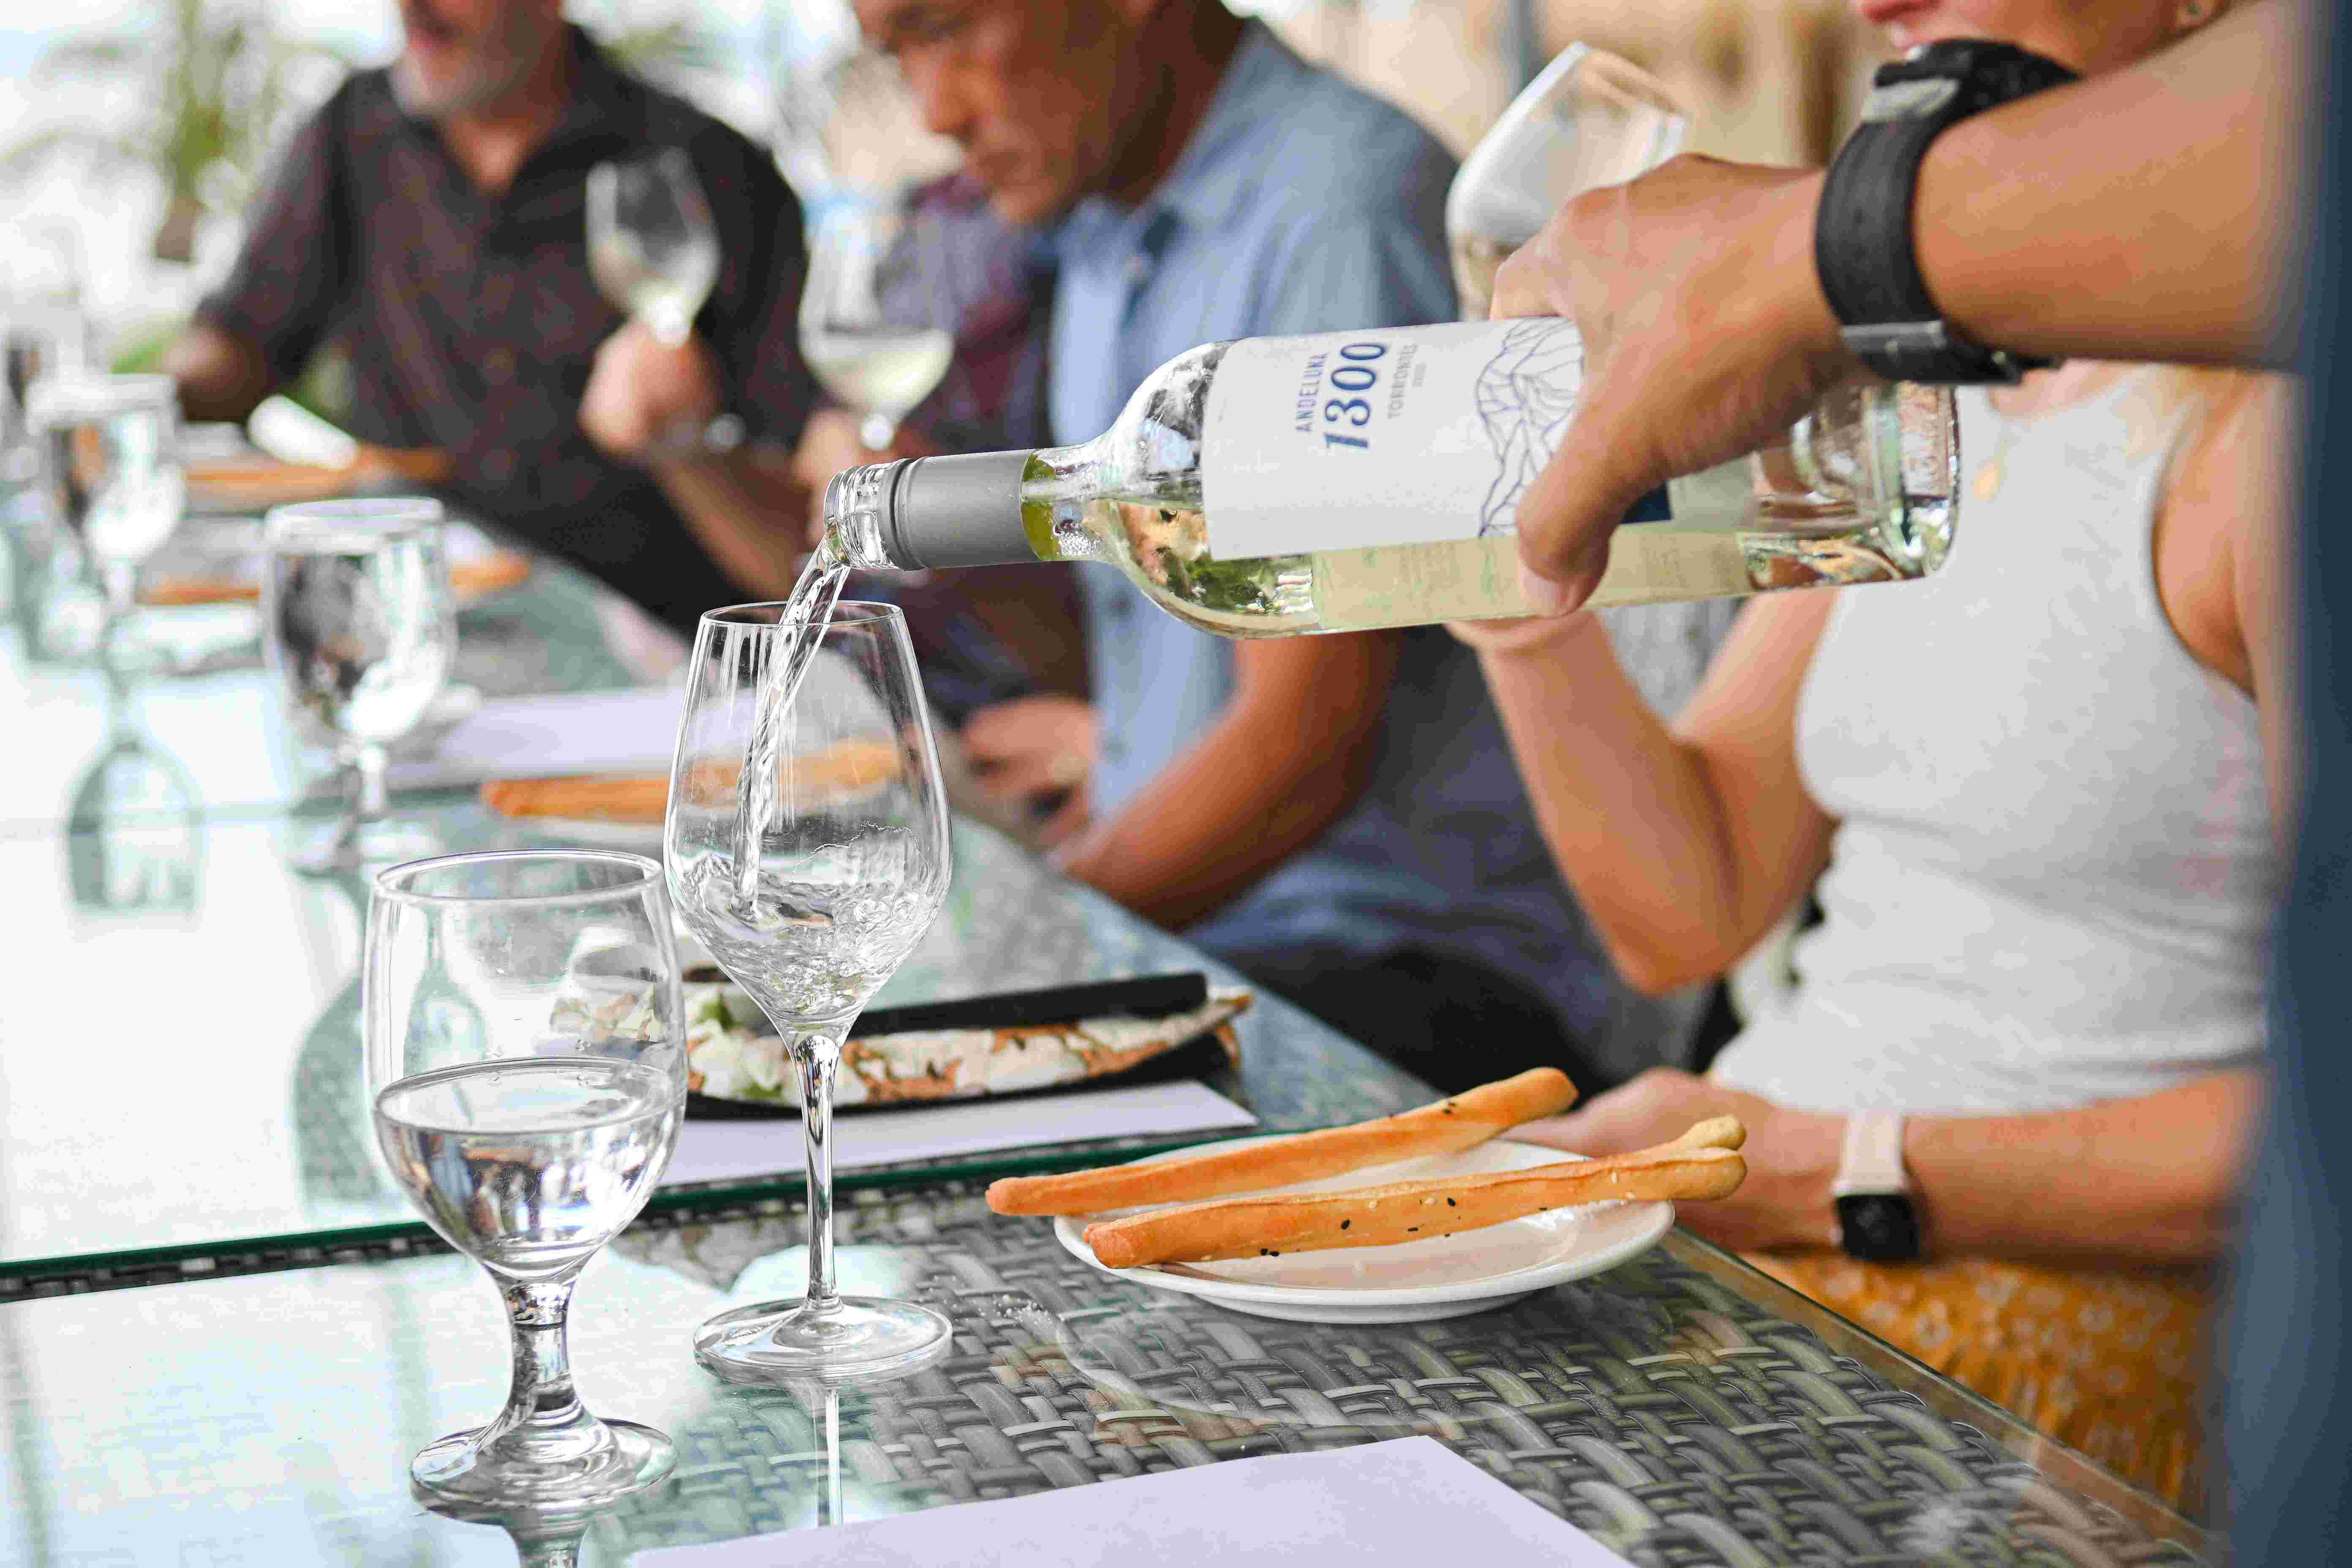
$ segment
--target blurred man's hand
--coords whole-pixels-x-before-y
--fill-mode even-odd
[[[979,710],[966,723],[961,734],[969,762],[982,787],[1033,817],[1045,814],[1036,837],[1047,848],[1067,842],[1087,825],[1091,812],[1087,786],[1097,754],[1097,723],[1093,706],[1078,699],[1056,694],[1019,698]]]
[[[1628,509],[1667,479],[1727,461],[1771,442],[1853,366],[1815,278],[1811,233],[1821,175],[1684,156],[1628,184],[1592,192],[1570,204],[1498,272],[1493,316],[1559,315],[1574,319],[1585,342],[1585,382],[1579,411],[1556,455],[1528,492],[1517,515],[1520,555],[1533,601],[1563,612],[1583,603],[1607,565],[1610,535]]]
[[[700,434],[720,409],[717,367],[707,347],[695,336],[676,346],[663,344],[648,327],[631,320],[599,347],[579,413],[583,428],[608,455],[625,461],[650,462],[698,448]]]

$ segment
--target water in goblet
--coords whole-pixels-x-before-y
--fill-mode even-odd
[[[429,1500],[482,1509],[576,1510],[599,1506],[666,1478],[675,1461],[670,1440],[647,1427],[597,1419],[582,1405],[572,1384],[566,1330],[573,1283],[591,1257],[640,1212],[667,1163],[682,1121],[685,1084],[683,1001],[660,867],[640,856],[566,851],[456,856],[396,867],[376,877],[369,912],[362,987],[367,1066],[378,1147],[392,1175],[436,1232],[484,1266],[500,1289],[513,1339],[514,1382],[504,1411],[486,1426],[445,1436],[415,1457],[411,1481]]]

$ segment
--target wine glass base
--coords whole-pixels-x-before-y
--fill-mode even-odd
[[[821,1320],[807,1316],[801,1299],[761,1303],[719,1314],[700,1324],[695,1338],[696,1359],[707,1370],[728,1383],[778,1386],[814,1382],[836,1384],[905,1371],[945,1351],[951,1342],[952,1326],[944,1314],[915,1303],[845,1295]]]
[[[341,822],[289,846],[285,858],[296,871],[313,876],[323,876],[371,867],[387,866],[439,855],[447,847],[438,837],[415,825],[391,819],[360,824],[355,831],[347,832]]]
[[[470,1509],[563,1511],[595,1508],[663,1481],[676,1467],[673,1442],[659,1431],[623,1420],[600,1423],[612,1441],[599,1442],[585,1455],[546,1461],[497,1456],[478,1445],[480,1429],[452,1434],[423,1448],[411,1463],[412,1484],[424,1498]]]

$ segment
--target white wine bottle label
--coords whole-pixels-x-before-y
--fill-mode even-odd
[[[1226,351],[1209,392],[1202,441],[1202,503],[1213,555],[1228,560],[1463,540],[1512,533],[1520,499],[1558,446],[1578,404],[1583,370],[1582,343],[1572,323],[1556,318],[1241,341]]]

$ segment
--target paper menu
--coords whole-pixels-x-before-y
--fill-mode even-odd
[[[1255,1127],[1255,1116],[1197,1081],[1183,1080],[1053,1095],[977,1100],[905,1110],[856,1111],[835,1118],[835,1164],[839,1169],[1093,1139]],[[692,1183],[799,1171],[803,1143],[797,1122],[784,1119],[687,1121],[665,1177],[666,1183]]]
[[[467,784],[495,778],[607,773],[665,773],[669,769],[679,725],[684,693],[668,688],[631,689],[493,700],[450,730],[428,758],[395,761],[389,776],[395,788],[424,788]]]
[[[938,1507],[892,1518],[637,1553],[633,1568],[1090,1568],[1105,1563],[1126,1568],[1297,1568],[1303,1564],[1346,1563],[1350,1568],[1432,1568],[1456,1563],[1485,1568],[1627,1568],[1626,1559],[1427,1436],[1414,1436],[1328,1452],[1240,1459],[994,1501]]]

